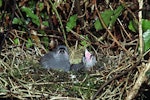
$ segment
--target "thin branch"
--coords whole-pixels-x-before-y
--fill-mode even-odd
[[[138,29],[139,27],[139,41],[140,49],[139,47],[141,55],[143,54],[143,41],[142,32],[143,34],[142,27],[142,11],[139,11],[138,15],[139,17],[139,24],[137,25],[139,25]],[[143,7],[143,0],[138,0],[139,4],[139,9],[142,9]]]

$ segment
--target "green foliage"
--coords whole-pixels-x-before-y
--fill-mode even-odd
[[[15,17],[12,22],[12,24],[17,24],[22,25],[23,23],[23,21],[19,18],[17,18]]]
[[[49,25],[48,21],[44,21],[41,23],[45,26],[49,26]]]
[[[19,42],[19,38],[16,38],[13,40],[16,45],[17,45],[21,42]]]
[[[84,46],[88,45],[87,44],[86,40],[82,40],[84,41],[81,41],[81,44]]]
[[[2,7],[3,3],[3,2],[4,1],[0,0],[0,7]]]
[[[150,29],[147,30],[147,31],[143,33],[144,46],[144,52],[146,52],[149,48],[150,50]]]
[[[44,7],[44,3],[42,2],[40,2],[39,5],[39,10],[42,11]]]
[[[28,8],[32,9],[30,10],[35,10],[37,2],[36,0],[29,0],[28,3]]]
[[[44,44],[47,49],[49,45],[49,38],[48,37],[44,37],[43,36],[42,41],[44,41]]]
[[[110,22],[111,28],[113,26],[117,19],[119,15],[120,15],[124,8],[123,6],[119,6],[115,11],[114,9],[113,16],[111,18]]]
[[[107,27],[109,26],[112,27],[116,21],[119,15],[120,15],[124,8],[122,7],[124,6],[120,6],[115,10],[106,10],[102,13],[101,14],[102,19]],[[94,24],[94,26],[97,31],[100,30],[104,29],[104,28],[101,23],[99,19],[97,19]]]
[[[32,40],[28,38],[28,40],[26,44],[26,47],[29,48],[32,46],[33,46]]]
[[[142,28],[144,33],[143,34],[144,48],[144,52],[146,52],[150,47],[150,21],[146,19],[142,19]],[[131,31],[136,32],[137,32],[138,28],[138,22],[136,21],[132,21],[134,20],[130,21],[128,27]]]
[[[73,15],[70,17],[68,22],[67,23],[66,28],[67,32],[71,32],[69,31],[72,30],[76,25],[77,18],[77,14],[76,14],[74,15]]]
[[[136,32],[137,32],[138,28],[138,22],[137,21],[131,20],[129,23],[128,27],[131,31]],[[142,28],[144,32],[148,30],[149,28],[150,30],[150,20],[144,19],[142,19]]]
[[[85,47],[89,46],[88,45],[87,39],[88,40],[90,41],[88,37],[89,36],[85,36],[85,39],[81,41],[81,45],[82,45],[81,47],[81,49],[83,45]]]
[[[144,32],[148,30],[149,28],[150,30],[150,20],[144,19],[142,21],[142,27]]]
[[[101,15],[101,16],[106,26],[108,27],[109,23],[111,19],[112,14],[113,16],[113,11],[111,10],[108,10],[104,11]],[[94,24],[95,29],[98,30],[102,30],[103,28],[103,27],[99,19],[98,18]],[[106,18],[106,16],[107,16],[107,17]]]
[[[137,21],[130,21],[128,27],[131,31],[136,32],[138,28],[137,23],[136,25]]]
[[[32,22],[38,26],[40,26],[40,24],[39,17],[35,14],[34,13],[31,9],[24,6],[21,8],[21,12],[22,11],[26,13],[26,17],[31,18]]]

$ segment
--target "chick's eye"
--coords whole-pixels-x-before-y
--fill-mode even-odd
[[[65,49],[59,49],[59,53],[64,53],[65,51]]]
[[[92,54],[91,53],[90,58],[93,58],[94,55]]]

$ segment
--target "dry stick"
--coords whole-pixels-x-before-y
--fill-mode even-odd
[[[96,96],[99,95],[103,88],[111,82],[116,79],[117,79],[126,74],[134,69],[140,64],[142,58],[143,57],[139,58],[139,60],[133,65],[134,66],[128,69],[124,72],[119,75],[118,75],[115,77],[109,80],[101,86],[93,97],[92,100],[95,100]]]
[[[123,6],[124,7],[126,8],[129,13],[133,16],[134,20],[137,20],[136,16],[134,14],[128,7],[126,4],[127,3],[123,1],[125,0],[119,0],[119,1]]]
[[[12,23],[14,16],[16,8],[16,0],[13,0],[13,4],[14,3],[12,7],[10,8],[12,8],[12,12],[10,22],[8,26],[8,29],[5,35],[4,34],[2,41],[1,39],[0,48],[0,54],[1,56],[1,51],[4,44],[4,42],[6,38],[7,37],[8,37],[10,30],[11,32],[12,27]],[[8,9],[6,8],[8,3],[10,2],[6,1],[5,2],[4,10]],[[4,14],[2,14],[2,21],[4,26],[4,22],[3,22],[5,18],[4,19]]]
[[[141,71],[140,69],[140,73],[139,76],[136,81],[134,86],[133,87],[130,91],[125,100],[133,100],[134,96],[135,97],[139,90],[141,86],[147,79],[145,75],[146,73],[150,68],[150,60],[149,63],[148,63],[144,66],[143,67]]]
[[[141,60],[145,55],[149,53],[150,50],[146,52],[142,55],[144,56],[141,56],[137,62],[133,65],[134,66],[130,68],[126,70],[126,71],[119,75],[109,80],[101,86],[94,96],[93,96],[92,100],[95,100],[96,96],[101,92],[104,87],[114,80],[119,78],[124,75],[136,68],[138,64],[139,65],[141,61]],[[145,72],[149,69],[150,69],[150,61],[146,67],[146,70],[145,68],[144,71]],[[138,88],[134,87],[133,90],[136,90]],[[136,81],[137,83],[138,84],[138,81]],[[147,69],[148,66],[149,68]],[[126,100],[128,100],[127,98]],[[142,73],[142,75],[143,75],[143,74]],[[138,86],[139,86],[140,85],[138,85]],[[132,95],[132,94],[131,93],[131,95]]]
[[[66,45],[69,49],[69,45],[68,45],[66,36],[65,32],[61,19],[55,6],[51,0],[49,0],[50,4],[51,4],[54,11],[57,16],[57,17],[59,21],[61,30],[62,30],[65,42]]]
[[[109,80],[101,86],[94,96],[93,96],[92,100],[94,100],[99,93],[100,93],[102,89],[112,81],[115,79],[116,79],[124,75],[124,74],[128,74],[127,73],[135,68],[136,68],[136,66],[140,63],[141,59],[141,57],[136,64],[132,67],[127,70],[123,73]],[[133,55],[127,51],[116,39],[112,34],[105,24],[103,20],[102,19],[101,15],[100,15],[98,10],[96,0],[95,2],[95,9],[103,26],[105,28],[109,34],[118,45],[124,49],[124,51],[126,51],[129,55]]]
[[[127,97],[126,96],[126,100],[132,100],[138,92],[139,89],[144,81],[146,81],[146,77],[145,74],[150,68],[150,61],[147,66],[143,66],[145,67],[141,69],[143,70],[140,70],[140,73],[138,79],[137,79],[135,84],[131,90],[130,91]],[[139,30],[139,39],[140,51],[141,57],[143,53],[143,44],[142,29],[142,11],[139,11],[138,15],[139,17],[139,25],[138,23],[139,27],[138,26]],[[138,0],[139,5],[139,9],[142,9],[143,5],[143,0]]]
[[[131,37],[125,29],[125,28],[119,18],[117,18],[118,21],[123,30],[126,34],[129,39],[132,40],[132,38]],[[113,9],[111,5],[110,4],[109,6],[112,11]]]
[[[79,0],[75,0],[75,8],[77,9],[75,9],[79,17],[80,16],[81,16],[83,15],[82,10],[80,6],[80,1]],[[85,26],[84,25],[84,21],[83,17],[82,17],[80,18],[79,19],[79,20],[81,23],[81,27]]]
[[[139,17],[139,25],[138,23],[139,27],[139,43],[140,49],[139,47],[141,55],[143,54],[143,43],[142,30],[142,11],[139,11],[138,15]],[[139,9],[142,9],[143,5],[143,0],[138,0],[139,4]]]
[[[128,51],[125,49],[126,48],[122,46],[113,35],[107,27],[104,22],[98,10],[96,0],[95,2],[95,9],[101,22],[103,27],[106,29],[109,34],[117,44],[118,46],[122,47],[123,50],[127,52],[127,54],[131,55],[132,57],[132,54]]]
[[[73,10],[75,6],[75,0],[73,0],[72,3],[72,4],[68,17],[69,19],[70,17],[73,12]],[[68,20],[68,19],[67,18],[67,20]]]

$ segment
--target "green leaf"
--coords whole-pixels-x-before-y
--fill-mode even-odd
[[[128,27],[131,31],[136,32],[137,31],[137,27],[138,27],[135,21],[129,21],[129,23]]]
[[[44,26],[49,26],[49,25],[48,21],[44,21],[42,22]]]
[[[27,44],[26,42],[26,47],[29,48],[32,46],[33,46],[33,44],[31,40],[32,39],[28,39]]]
[[[69,32],[71,31],[69,30],[72,30],[76,25],[77,18],[77,14],[73,15],[69,18],[69,20],[66,25],[66,31]]]
[[[131,31],[136,32],[137,32],[138,28],[138,21],[131,20],[129,23],[128,27]],[[143,32],[148,31],[146,30],[150,29],[150,20],[144,19],[142,19],[142,26]]]
[[[85,37],[85,39],[81,41],[81,45],[85,47],[87,47],[89,45],[87,41],[89,41],[89,39],[87,35],[83,37]]]
[[[113,11],[111,10],[106,10],[102,13],[101,14],[102,19],[107,27],[108,27],[108,26],[110,22],[111,16],[113,15]],[[95,29],[98,31],[98,30],[102,30],[103,28],[103,27],[99,19],[97,19],[94,24]]]
[[[15,17],[12,22],[12,24],[17,24],[22,25],[23,23],[21,19],[19,18],[17,18]]]
[[[42,11],[44,7],[44,3],[42,2],[40,2],[39,5],[39,10]]]
[[[16,45],[20,44],[19,43],[19,38],[16,38],[13,40]]]
[[[49,45],[49,38],[48,37],[44,37],[43,36],[42,41],[44,41],[44,45],[47,49]]]
[[[21,9],[22,11],[26,13],[26,17],[27,17],[31,18],[32,22],[38,26],[40,26],[40,23],[39,18],[36,14],[35,15],[31,9],[23,6]]]
[[[102,19],[107,27],[109,26],[112,27],[116,21],[118,17],[121,13],[123,11],[124,7],[121,5],[122,6],[117,6],[119,7],[115,10],[106,10],[102,13],[101,14]],[[100,30],[104,29],[99,19],[97,19],[94,24],[94,26],[97,31]]]
[[[104,22],[107,27],[109,26],[111,19],[112,14],[113,16],[113,10],[106,10],[106,11],[102,13],[102,18]]]
[[[147,30],[147,31],[143,33],[144,46],[144,52],[146,52],[149,48],[150,50],[150,29]]]
[[[142,28],[144,32],[148,30],[149,28],[150,30],[150,20],[144,19],[142,19]]]
[[[95,29],[98,31],[98,30],[102,30],[103,29],[102,24],[101,24],[99,19],[97,19],[94,24]]]
[[[3,2],[4,1],[0,0],[0,7],[2,7],[3,3]]]
[[[118,7],[115,11],[114,9],[114,14],[111,18],[110,25],[112,27],[121,13],[123,11],[124,7],[121,5],[119,6]]]
[[[84,46],[88,45],[86,44],[88,43],[84,40],[80,42],[82,43],[81,44]]]

